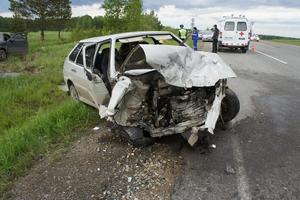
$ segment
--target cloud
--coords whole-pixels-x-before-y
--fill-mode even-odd
[[[0,12],[0,16],[5,17],[12,17],[13,15],[13,13],[9,11],[5,12]]]
[[[300,0],[246,0],[242,1],[238,0],[195,0],[191,1],[173,0],[143,0],[145,12],[154,9],[156,12],[163,25],[177,27],[181,24],[183,24],[187,27],[191,27],[191,18],[195,18],[196,26],[200,29],[204,29],[213,25],[224,15],[239,14],[245,14],[250,20],[255,22],[254,28],[255,32],[259,33],[277,35],[297,37],[300,38]],[[104,15],[105,11],[101,7],[103,0],[72,0],[72,16],[79,16],[88,15],[93,16]],[[9,4],[8,0],[0,0],[0,16],[11,17],[12,13],[8,11]]]
[[[250,21],[255,22],[254,31],[258,33],[296,37],[300,37],[300,8],[273,7],[267,6],[262,6],[251,8],[245,9],[227,8],[221,7],[199,8],[193,8],[187,9],[179,8],[174,5],[166,5],[161,7],[157,10],[157,14],[162,23],[162,24],[177,27],[181,24],[183,24],[187,27],[191,27],[191,19],[194,18],[195,20],[195,25],[200,29],[204,29],[208,27],[212,27],[216,22],[224,16],[228,16],[232,14],[239,15],[239,14],[246,15]]]
[[[103,5],[100,3],[93,3],[95,4],[87,5],[72,5],[72,17],[87,15],[89,15],[93,17],[95,16],[104,15],[104,10],[101,6]]]

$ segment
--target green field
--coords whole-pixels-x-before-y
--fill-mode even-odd
[[[293,45],[300,46],[300,39],[275,39],[270,41],[281,43]]]
[[[12,182],[26,170],[31,165],[38,155],[45,154],[70,142],[77,134],[73,134],[74,129],[78,133],[86,127],[97,119],[97,114],[90,108],[82,104],[74,102],[62,91],[57,86],[63,82],[62,66],[65,58],[75,43],[70,41],[70,33],[62,33],[63,40],[57,40],[57,32],[46,32],[44,43],[39,41],[39,33],[30,33],[28,37],[29,41],[29,53],[24,57],[10,57],[5,61],[0,63],[0,72],[20,72],[22,76],[11,78],[0,78],[0,185],[0,197],[8,189]]]

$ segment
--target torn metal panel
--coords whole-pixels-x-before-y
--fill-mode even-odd
[[[160,72],[164,77],[167,83],[175,86],[188,88],[193,87],[203,87],[214,86],[219,80],[223,79],[236,77],[236,74],[232,70],[217,54],[198,51],[195,51],[190,48],[182,46],[160,45],[140,45],[144,52],[146,57],[146,62],[152,67]]]
[[[122,100],[124,96],[130,89],[131,81],[128,77],[122,76],[119,79],[119,80],[114,87],[112,91],[112,94],[107,108],[101,104],[99,112],[101,117],[102,118],[110,116],[113,116],[116,112],[116,108],[119,104],[121,100]]]
[[[214,134],[213,130],[215,129],[215,126],[220,115],[221,108],[221,104],[224,97],[225,97],[224,88],[221,82],[221,87],[216,88],[216,93],[215,98],[211,107],[208,111],[205,123],[201,128],[206,129],[212,134]]]

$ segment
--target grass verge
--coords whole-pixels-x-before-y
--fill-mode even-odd
[[[35,117],[28,121],[18,128],[9,129],[0,139],[0,194],[2,194],[10,185],[15,178],[19,176],[30,166],[37,156],[51,150],[59,144],[71,142],[74,137],[78,136],[78,130],[82,130],[95,119],[96,112],[90,112],[90,108],[82,104],[68,100],[52,110],[48,111],[38,112]],[[77,134],[72,134],[75,129]]]
[[[286,44],[300,46],[300,39],[272,39],[274,40],[269,40],[273,42]]]
[[[92,124],[92,122],[99,119],[96,113],[92,111],[85,105],[72,102],[66,94],[59,89],[57,85],[63,82],[63,75],[62,73],[64,60],[75,44],[76,43],[70,41],[70,33],[63,33],[64,40],[57,40],[57,32],[45,32],[46,41],[42,42],[39,39],[39,33],[30,33],[28,37],[29,43],[29,51],[27,55],[23,57],[10,57],[4,62],[0,62],[0,72],[20,72],[22,75],[18,77],[12,77],[0,78],[0,183],[0,199],[16,179],[28,169],[39,155],[46,153],[51,155],[52,151],[61,146],[65,146],[80,134],[73,134],[79,132],[85,127]]]

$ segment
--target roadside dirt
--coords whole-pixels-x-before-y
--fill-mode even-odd
[[[92,131],[85,136],[74,142],[70,150],[62,155],[54,161],[46,159],[39,162],[29,171],[27,175],[19,179],[13,188],[8,194],[9,199],[25,200],[38,199],[136,199],[170,199],[170,197],[176,177],[184,163],[180,154],[179,156],[181,141],[176,141],[178,145],[175,147],[167,143],[162,141],[146,148],[141,149],[135,148],[130,145],[121,137],[110,132],[109,128],[105,126],[100,126],[100,130]]]

